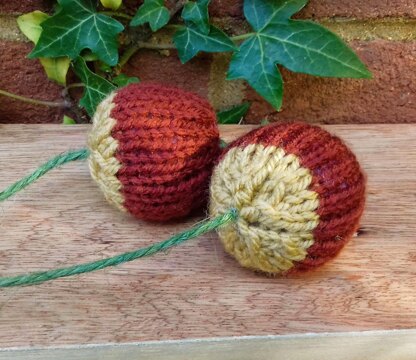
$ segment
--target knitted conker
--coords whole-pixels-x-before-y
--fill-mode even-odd
[[[198,208],[206,202],[208,185],[214,163],[219,153],[219,136],[215,113],[207,101],[194,94],[173,87],[147,83],[131,84],[112,93],[99,105],[93,118],[93,125],[88,141],[90,153],[89,163],[91,174],[102,190],[107,200],[121,210],[129,212],[140,219],[156,221],[163,221],[186,216],[193,210]]]
[[[213,173],[210,189],[210,216],[216,216],[229,212],[233,207],[238,213],[237,221],[220,228],[218,232],[227,252],[233,255],[242,266],[270,273],[282,273],[309,270],[324,263],[336,255],[358,228],[365,201],[365,178],[354,155],[342,141],[321,128],[302,123],[290,123],[267,126],[253,131],[230,144],[221,157]]]

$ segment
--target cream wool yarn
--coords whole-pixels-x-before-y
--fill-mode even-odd
[[[211,195],[210,212],[211,216],[216,216],[221,213],[225,213],[229,208],[237,208],[239,215],[237,222],[223,227],[218,232],[227,252],[235,256],[241,265],[267,272],[284,272],[293,267],[293,261],[301,261],[306,257],[308,248],[313,244],[313,236],[312,232],[318,224],[319,218],[315,210],[319,207],[318,194],[308,189],[312,181],[312,176],[309,170],[301,166],[297,157],[291,154],[286,154],[283,149],[272,146],[266,147],[260,144],[251,144],[244,148],[234,147],[226,154],[214,172],[211,184]]]

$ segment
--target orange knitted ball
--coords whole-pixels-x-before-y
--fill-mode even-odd
[[[142,220],[164,221],[185,216],[205,204],[207,197],[207,189],[213,166],[219,154],[219,134],[215,113],[207,101],[194,94],[173,87],[148,83],[129,85],[110,94],[98,107],[93,120],[93,127],[89,137],[90,159],[90,167],[92,176],[98,183],[108,201],[122,210],[126,210]]]

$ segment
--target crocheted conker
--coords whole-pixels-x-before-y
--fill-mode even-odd
[[[219,135],[215,113],[208,102],[193,94],[173,87],[146,83],[129,85],[110,94],[98,107],[93,119],[93,125],[88,142],[90,153],[89,163],[91,174],[102,190],[107,200],[121,210],[128,211],[140,219],[162,221],[182,217],[204,204],[213,165],[219,153]]]
[[[227,252],[233,255],[242,266],[271,273],[285,273],[289,271],[306,270],[317,267],[335,256],[358,228],[365,201],[365,178],[354,155],[341,140],[321,128],[301,123],[292,123],[267,126],[253,131],[235,141],[226,149],[213,173],[210,189],[210,216],[217,216],[228,212],[234,207],[238,212],[237,222],[228,224],[217,230]]]

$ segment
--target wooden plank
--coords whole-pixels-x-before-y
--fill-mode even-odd
[[[230,336],[401,329],[416,328],[416,183],[416,125],[404,125],[382,125],[326,126],[328,130],[339,135],[355,150],[368,176],[368,202],[361,232],[332,263],[312,273],[286,278],[269,278],[243,269],[224,253],[214,232],[163,254],[92,274],[60,280],[33,287],[0,289],[0,347],[39,346],[132,342]],[[108,205],[90,178],[86,164],[79,161],[53,172],[14,198],[0,204],[0,275],[9,275],[98,259],[164,239],[194,223],[198,218],[162,226],[141,222],[119,213]],[[84,146],[87,128],[83,126],[64,127],[51,125],[34,126],[0,125],[0,189],[5,187],[56,153]],[[228,140],[248,130],[245,126],[222,127],[224,138]]]
[[[179,360],[187,359],[198,360],[279,360],[283,359],[296,360],[320,360],[325,359],[348,360],[414,360],[416,352],[416,330],[405,330],[391,331],[309,334],[278,336],[252,336],[228,338],[202,339],[196,339],[180,341],[159,341],[138,343],[72,346],[41,348],[33,348],[0,350],[0,360],[84,360],[88,359],[107,360]]]

